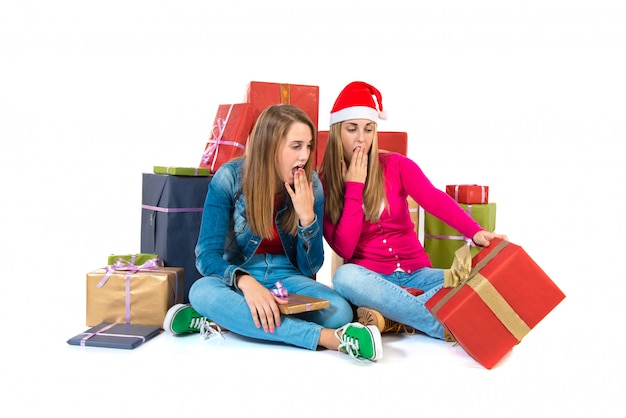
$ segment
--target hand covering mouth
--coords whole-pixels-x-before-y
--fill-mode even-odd
[[[295,174],[299,169],[303,169],[303,166],[297,166],[293,168],[292,169],[292,174],[295,178]]]

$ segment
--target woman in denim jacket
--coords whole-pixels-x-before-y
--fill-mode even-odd
[[[217,324],[237,334],[256,339],[280,342],[312,350],[322,347],[348,353],[355,358],[375,361],[383,356],[380,335],[376,327],[353,323],[353,310],[349,303],[329,287],[312,278],[322,266],[324,254],[322,224],[324,197],[320,181],[312,168],[311,153],[317,143],[315,126],[305,112],[291,105],[275,105],[269,107],[259,116],[247,145],[246,155],[220,166],[209,184],[196,251],[196,266],[203,276],[192,285],[189,295],[190,305],[180,304],[169,309],[163,328],[175,334],[198,332],[205,333]],[[287,292],[330,300],[330,307],[292,315],[281,315],[278,305],[288,303],[279,291],[281,285]]]

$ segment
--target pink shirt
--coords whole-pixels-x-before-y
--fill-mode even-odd
[[[373,223],[364,220],[363,203],[363,195],[364,184],[356,182],[346,182],[345,202],[342,215],[337,225],[332,224],[328,217],[323,217],[324,236],[332,249],[347,262],[357,264],[382,274],[390,274],[399,268],[409,273],[421,268],[433,266],[417,235],[409,211],[407,197],[411,196],[425,211],[440,219],[467,237],[472,237],[483,228],[472,218],[446,193],[434,187],[415,162],[401,154],[380,152],[378,157],[384,172],[386,194],[390,207],[383,212],[379,222]]]

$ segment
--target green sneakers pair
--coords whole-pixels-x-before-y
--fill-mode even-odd
[[[222,330],[219,325],[198,313],[190,304],[176,304],[169,309],[164,319],[163,325],[163,329],[176,335],[194,333],[200,333],[202,337],[206,339],[216,334],[223,339]]]
[[[356,322],[345,325],[341,328],[334,331],[340,342],[338,350],[346,353],[356,359],[366,359],[372,361],[377,361],[383,357],[383,352],[381,335],[379,329],[373,325],[366,325]]]
[[[335,330],[335,334],[340,341],[338,350],[346,353],[356,359],[364,359],[376,361],[382,358],[382,343],[380,331],[375,325],[363,325],[356,322],[347,324],[339,329]],[[183,334],[198,333],[205,339],[210,337],[216,335],[223,339],[221,327],[200,314],[189,304],[176,304],[170,308],[166,314],[163,324],[163,329],[177,335]]]

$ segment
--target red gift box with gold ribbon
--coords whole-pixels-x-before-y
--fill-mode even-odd
[[[489,247],[483,248],[472,259],[468,247],[464,246],[456,252],[454,262],[451,268],[446,270],[444,287],[426,302],[426,307],[466,352],[487,369],[491,369],[533,328],[565,298],[564,294],[546,274],[521,247],[501,239],[494,239]]]
[[[485,204],[489,203],[489,186],[470,184],[459,184],[455,185],[446,185],[446,193],[452,197],[459,203],[470,204]]]
[[[247,96],[247,102],[253,105],[259,113],[269,106],[276,104],[289,104],[300,108],[309,116],[317,129],[318,125],[319,107],[319,86],[309,85],[280,83],[252,81],[248,84]]]

